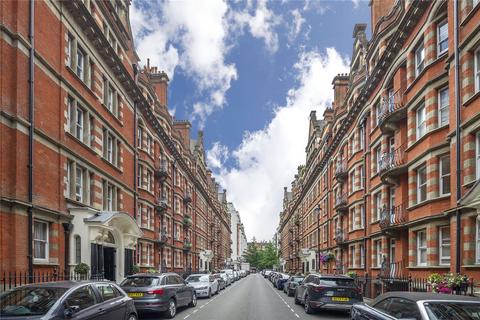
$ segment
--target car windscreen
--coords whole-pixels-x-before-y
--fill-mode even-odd
[[[16,316],[43,315],[47,313],[48,311],[54,304],[68,289],[61,288],[25,287],[23,288],[15,289],[4,294],[0,299],[0,316]]]
[[[425,308],[430,320],[449,320],[453,319],[458,320],[480,320],[480,303],[468,303],[459,301],[457,302],[446,302],[432,302],[424,303]]]
[[[294,282],[297,282],[298,283],[302,281],[303,281],[304,278],[302,277],[295,277],[291,280]]]
[[[353,279],[335,278],[322,278],[324,277],[320,278],[320,285],[333,286],[351,287],[355,287],[355,284]]]
[[[209,280],[209,276],[207,275],[192,275],[188,277],[187,276],[186,281],[190,283],[201,282],[208,282]]]
[[[158,278],[156,277],[150,277],[140,276],[138,277],[129,277],[122,282],[120,286],[131,287],[145,287],[154,286],[158,285]]]

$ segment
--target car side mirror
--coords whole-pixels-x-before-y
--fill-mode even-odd
[[[64,314],[65,318],[69,318],[73,317],[74,314],[79,311],[80,307],[78,306],[69,306],[64,308]]]

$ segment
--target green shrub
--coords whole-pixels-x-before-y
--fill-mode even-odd
[[[74,271],[76,273],[84,275],[89,273],[90,267],[85,263],[80,263],[75,266]]]

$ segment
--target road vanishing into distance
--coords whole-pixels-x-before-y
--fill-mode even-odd
[[[180,320],[272,320],[308,319],[323,319],[327,320],[334,319],[350,319],[346,313],[330,311],[317,311],[314,315],[309,315],[304,312],[303,306],[295,305],[293,297],[289,297],[281,290],[277,290],[269,281],[259,274],[252,274],[236,282],[210,299],[198,299],[198,305],[194,308],[183,308],[179,309],[175,319]],[[142,319],[163,319],[163,315],[148,315],[140,317]]]

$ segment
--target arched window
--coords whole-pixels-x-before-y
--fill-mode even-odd
[[[81,238],[79,235],[75,235],[74,239],[75,247],[75,263],[77,264],[81,263]]]

